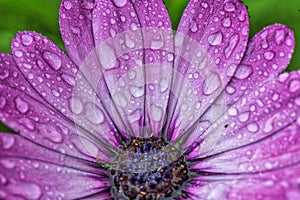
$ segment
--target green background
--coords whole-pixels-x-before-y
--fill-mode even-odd
[[[18,31],[27,30],[32,30],[43,34],[55,42],[60,47],[64,49],[62,40],[60,36],[58,21],[58,11],[61,0],[0,0],[0,52],[11,52],[10,45],[11,40]],[[250,18],[250,36],[252,36],[264,27],[274,23],[282,23],[291,27],[294,32],[296,40],[296,46],[293,58],[288,68],[288,71],[300,69],[300,0],[244,0],[243,2],[247,5]],[[168,9],[173,23],[173,28],[176,29],[178,23],[181,15],[188,0],[165,0]],[[0,126],[0,131],[7,131],[8,129]]]

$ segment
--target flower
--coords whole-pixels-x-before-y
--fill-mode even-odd
[[[248,16],[245,6],[238,0],[205,2],[193,0],[188,4],[175,35],[172,31],[170,19],[162,1],[94,0],[63,0],[60,9],[60,27],[68,56],[43,35],[28,31],[18,33],[12,41],[12,55],[0,53],[0,120],[14,130],[16,134],[0,133],[0,199],[104,199],[117,198],[126,199],[242,199],[300,199],[299,135],[300,131],[300,71],[281,73],[290,61],[294,45],[293,34],[288,27],[278,24],[269,26],[258,33],[248,42]]]

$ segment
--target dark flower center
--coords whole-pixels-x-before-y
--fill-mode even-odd
[[[167,143],[161,138],[150,137],[152,138],[133,138],[129,144],[124,148],[122,150],[117,158],[112,170],[111,171],[111,182],[114,186],[112,190],[114,197],[124,199],[154,200],[159,199],[173,199],[181,196],[181,190],[184,184],[189,178],[188,173],[189,175],[188,167],[184,157],[179,150],[178,150],[173,146]]]

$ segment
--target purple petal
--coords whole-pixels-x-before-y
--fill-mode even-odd
[[[109,189],[109,181],[107,176],[102,170],[89,167],[83,161],[65,156],[65,155],[48,150],[16,135],[1,133],[0,136],[0,145],[1,149],[0,154],[0,199],[14,199],[18,198],[27,199],[57,199],[61,198],[66,199],[76,199],[97,193],[106,193],[107,196],[111,195],[104,190]]]
[[[233,121],[238,124],[241,118],[248,116],[248,112],[243,112],[239,110],[241,108],[232,105],[239,100],[241,104],[245,104],[245,101],[251,97],[247,95],[256,90],[259,91],[263,85],[276,79],[278,75],[289,63],[293,49],[294,38],[290,29],[283,25],[277,24],[265,28],[253,37],[250,42],[246,53],[233,78],[226,88],[226,93],[223,94],[222,98],[226,99],[226,105],[225,109],[221,109],[219,113],[206,112],[201,118],[194,133],[188,139],[185,144],[187,147],[194,143],[196,138],[202,135],[203,141],[210,145],[209,149],[213,148],[213,144],[208,141],[213,141],[222,140],[220,134],[227,133],[238,127],[237,126],[225,128],[224,126],[228,126]],[[208,123],[211,116],[215,116],[215,120],[219,116],[225,116],[225,111],[230,118],[235,118],[228,121],[225,121],[223,117],[219,119],[212,123]],[[214,111],[218,110],[218,105],[214,105],[210,110]],[[214,127],[213,123],[219,128],[214,128],[211,130],[206,130],[210,127]],[[269,94],[275,96],[270,98],[276,98],[277,94]],[[224,148],[226,145],[220,143]],[[243,106],[249,106],[249,103]]]
[[[248,93],[245,97],[241,98],[230,107],[227,113],[227,120],[225,123],[228,125],[222,129],[225,130],[220,134],[218,138],[215,138],[216,144],[215,146],[211,146],[209,150],[202,145],[197,148],[189,155],[191,158],[196,157],[200,157],[202,158],[232,149],[238,148],[245,145],[249,145],[259,141],[281,131],[295,122],[300,114],[299,104],[300,88],[300,74],[298,70],[290,73],[286,73],[279,76],[278,80],[269,81],[257,88],[258,89]],[[214,134],[210,132],[206,132],[204,138],[209,134]]]
[[[74,125],[70,123],[48,107],[29,96],[16,90],[10,88],[6,86],[1,85],[0,90],[0,96],[1,102],[0,111],[0,120],[5,124],[26,138],[50,149],[76,157],[87,159],[95,162],[98,158],[102,161],[108,162],[113,154],[109,151],[104,149],[104,145],[101,145],[98,140],[93,139],[93,141],[82,133]]]
[[[99,102],[95,100],[95,96],[90,94],[83,99],[74,93],[74,86],[80,83],[76,83],[79,75],[77,66],[54,44],[51,41],[39,34],[32,32],[24,31],[26,32],[20,32],[14,39],[12,43],[12,49],[14,53],[14,58],[20,70],[35,90],[39,92],[40,96],[57,110],[57,114],[62,115],[66,117],[88,132],[94,134],[101,140],[105,140],[105,143],[109,143],[114,146],[116,146],[120,144],[115,128],[112,124],[110,119],[105,110]],[[94,91],[88,91],[93,94],[94,94]],[[24,42],[25,38],[27,42]]]
[[[61,4],[59,18],[60,28],[63,40],[64,40],[65,46],[71,59],[79,66],[80,66],[82,62],[86,57],[90,51],[91,51],[95,48],[94,39],[93,41],[92,22],[91,20],[92,16],[92,9],[94,8],[94,4],[93,0],[63,0]]]
[[[170,77],[162,81],[162,75],[165,71],[169,72],[172,71],[172,61],[169,61],[166,53],[162,56],[162,49],[172,52],[172,39],[171,24],[165,8],[161,1],[156,1],[146,3],[137,0],[134,4],[128,1],[123,3],[111,1],[96,1],[97,5],[93,12],[93,27],[95,39],[97,46],[96,53],[101,64],[100,69],[93,69],[99,74],[91,74],[95,77],[95,81],[99,84],[98,89],[106,108],[111,108],[110,114],[117,113],[113,115],[114,121],[125,126],[130,135],[141,136],[143,127],[150,126],[151,132],[143,133],[149,135],[153,131],[156,135],[161,129],[168,97],[162,100],[162,94],[156,89],[152,92],[145,86],[155,83],[157,87],[158,83],[164,81],[167,88],[170,83]],[[153,97],[149,98],[144,95],[149,93]],[[99,82],[99,77],[104,77],[103,81]],[[163,91],[166,97],[168,92]],[[159,31],[153,35],[153,31]],[[167,66],[165,68],[161,67],[163,65]],[[159,113],[155,112],[159,109]]]
[[[284,200],[288,199],[292,200],[300,198],[299,186],[300,180],[299,181],[300,171],[300,166],[298,163],[297,165],[275,171],[245,175],[229,175],[231,174],[217,175],[213,174],[211,175],[199,176],[190,182],[187,192],[192,199],[222,199],[226,200],[255,199],[273,199]]]
[[[181,142],[187,139],[197,126],[197,122],[199,119],[215,101],[223,90],[232,76],[237,66],[241,61],[245,50],[248,38],[248,16],[245,6],[239,1],[210,1],[206,2],[200,1],[190,1],[181,20],[175,40],[175,51],[176,55],[175,68],[179,73],[174,76],[174,84],[172,90],[174,93],[170,106],[170,112],[173,112],[168,123],[168,128],[167,137],[174,142]],[[212,117],[206,119],[210,123],[215,120]]]

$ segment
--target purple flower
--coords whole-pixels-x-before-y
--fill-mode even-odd
[[[161,0],[94,0],[63,0],[60,9],[60,28],[68,56],[49,40],[38,33],[26,31],[18,33],[12,41],[12,55],[0,53],[0,120],[17,134],[0,133],[0,199],[201,199],[300,199],[300,71],[282,73],[290,61],[294,46],[293,34],[288,27],[278,24],[269,26],[258,33],[248,42],[248,16],[246,8],[239,0],[205,1],[191,0],[184,13],[176,33],[172,32],[171,24],[166,8]]]

